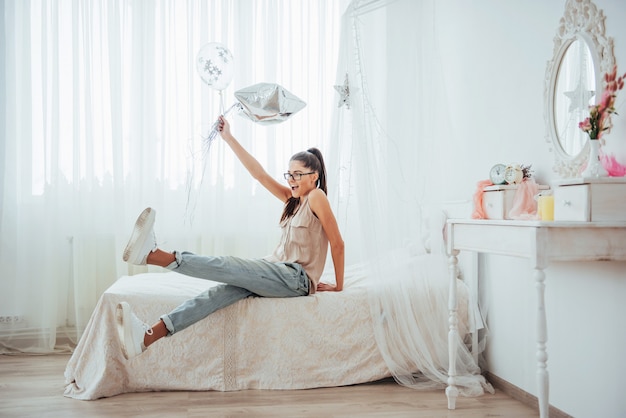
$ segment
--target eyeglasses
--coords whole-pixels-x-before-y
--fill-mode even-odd
[[[298,172],[294,173],[290,173],[288,172],[283,174],[285,180],[293,179],[293,180],[297,181],[301,180],[301,177],[305,175],[315,174],[315,172],[301,173]]]

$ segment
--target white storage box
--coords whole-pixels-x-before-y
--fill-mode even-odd
[[[605,178],[582,178],[562,180],[555,184],[554,191],[555,200],[554,209],[554,221],[592,221],[596,222],[607,221],[626,221],[626,177],[607,177]]]
[[[483,201],[483,209],[488,219],[500,220],[505,219],[510,219],[508,214],[513,205],[514,198],[518,187],[517,185],[492,185],[484,188]],[[545,190],[549,189],[549,186],[543,185],[539,185],[539,190]]]

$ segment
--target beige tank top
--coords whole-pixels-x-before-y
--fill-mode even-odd
[[[302,265],[310,281],[310,295],[315,292],[325,265],[328,249],[328,239],[319,220],[312,211],[309,204],[307,195],[301,199],[300,204],[295,213],[291,218],[285,220],[281,223],[282,235],[279,243],[271,256],[265,258],[272,262],[293,262]]]

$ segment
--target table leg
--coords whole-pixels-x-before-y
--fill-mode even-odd
[[[456,386],[456,378],[457,374],[456,367],[456,358],[458,335],[457,295],[457,276],[458,260],[457,256],[459,251],[453,250],[449,258],[449,275],[450,279],[449,290],[449,331],[448,335],[449,353],[449,367],[446,394],[448,401],[448,409],[455,409],[456,405],[456,400],[458,396],[458,389]]]
[[[545,307],[545,274],[543,270],[539,268],[534,268],[534,276],[536,284],[537,294],[537,322],[536,326],[537,336],[537,354],[536,354],[538,365],[537,371],[538,397],[539,409],[541,418],[547,418],[549,415],[549,376],[547,368],[547,362],[548,356],[546,348],[547,338],[547,323]]]

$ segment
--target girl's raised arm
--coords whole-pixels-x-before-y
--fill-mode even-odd
[[[284,203],[291,197],[291,193],[290,188],[280,183],[268,174],[258,161],[242,146],[230,132],[230,125],[223,115],[219,117],[218,130],[223,140],[227,143],[244,166],[254,178],[260,182],[266,189]]]

